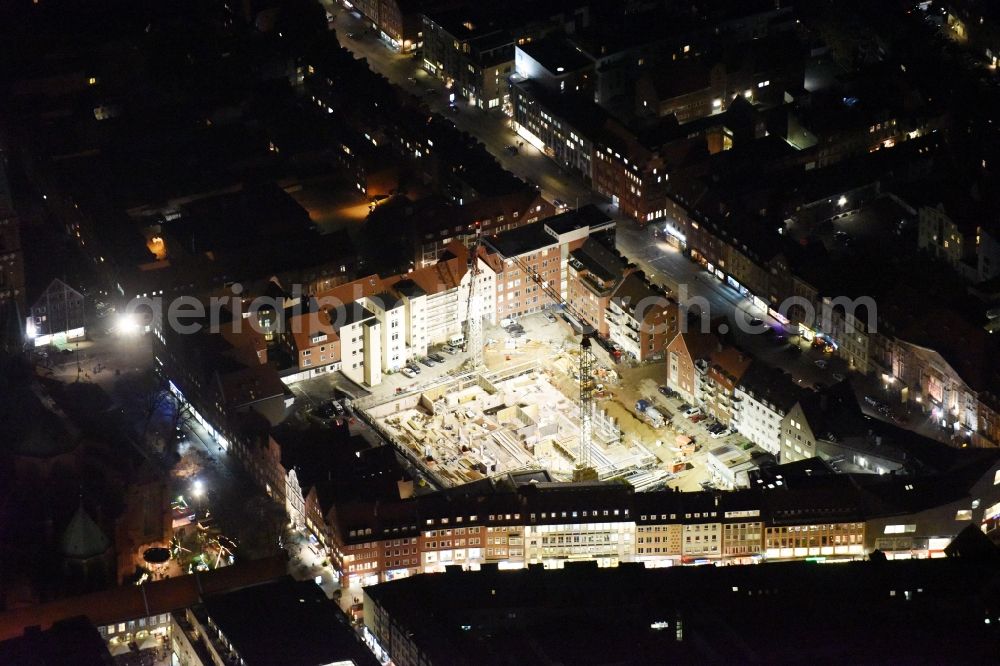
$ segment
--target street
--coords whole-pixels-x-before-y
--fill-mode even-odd
[[[510,119],[496,111],[488,112],[459,102],[457,114],[448,112],[449,92],[442,81],[430,75],[421,66],[418,58],[393,52],[352,12],[343,10],[337,3],[328,0],[324,3],[335,18],[330,27],[336,30],[340,43],[357,57],[366,59],[371,69],[385,77],[392,83],[422,99],[431,110],[452,121],[457,128],[476,137],[503,167],[526,182],[537,184],[547,200],[560,199],[575,208],[590,203],[608,204],[605,200],[593,194],[589,187],[578,178],[564,171],[538,150],[526,143],[515,156],[505,153],[504,146],[516,144],[520,139],[510,127]]]

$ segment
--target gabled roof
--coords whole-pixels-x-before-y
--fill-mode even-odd
[[[312,347],[316,344],[330,344],[340,340],[337,330],[333,325],[328,311],[322,310],[296,316],[288,320],[287,324],[292,334],[297,351],[301,351]],[[313,338],[320,335],[324,335],[328,338],[322,342],[312,342]]]
[[[728,346],[709,354],[709,374],[717,378],[722,378],[734,384],[738,382],[752,362],[752,357],[737,348]]]
[[[60,541],[60,550],[62,555],[69,558],[84,560],[101,555],[107,551],[110,546],[110,542],[108,538],[85,510],[82,501],[64,532]]]
[[[802,396],[803,392],[783,371],[758,360],[754,360],[742,375],[737,386],[750,394],[758,401],[769,403],[783,412],[789,411]]]
[[[635,318],[640,315],[643,322],[667,305],[668,297],[664,292],[647,281],[642,271],[636,271],[626,276],[619,284],[612,295],[612,301]]]
[[[720,343],[719,338],[711,333],[705,333],[698,331],[689,331],[680,333],[669,343],[671,348],[681,347],[686,351],[692,360],[707,359],[711,353],[719,347]]]

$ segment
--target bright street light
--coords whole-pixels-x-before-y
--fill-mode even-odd
[[[201,498],[204,493],[204,483],[200,480],[195,480],[193,484],[192,491],[192,495],[196,498]]]
[[[139,334],[141,327],[139,316],[134,313],[117,313],[115,328],[119,334],[127,336],[133,336]]]

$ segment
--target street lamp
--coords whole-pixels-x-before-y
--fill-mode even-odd
[[[191,493],[194,498],[198,501],[198,507],[199,513],[201,513],[202,507],[202,498],[204,494],[204,486],[203,482],[199,478],[193,482]]]

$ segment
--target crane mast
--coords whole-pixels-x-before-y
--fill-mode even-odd
[[[469,293],[466,314],[466,336],[468,348],[470,352],[470,362],[473,370],[480,370],[484,367],[483,333],[482,322],[483,318],[478,255],[481,241],[479,224],[477,222],[475,242],[469,252],[468,271],[470,278]]]

